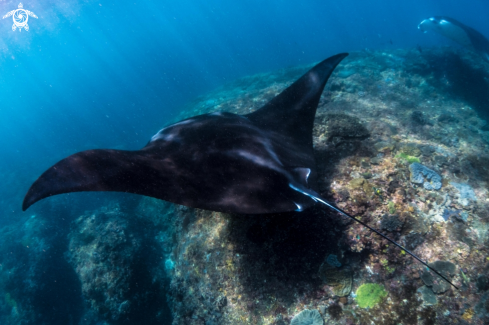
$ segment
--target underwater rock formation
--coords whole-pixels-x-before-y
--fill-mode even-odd
[[[436,305],[438,302],[437,298],[435,294],[432,289],[427,286],[423,286],[419,288],[418,291],[421,295],[421,297],[423,301],[423,305],[426,306]]]
[[[326,260],[321,266],[319,270],[319,275],[324,282],[329,286],[332,286],[333,293],[337,296],[341,297],[346,296],[351,292],[352,284],[352,272],[349,266],[339,267],[335,266],[331,266]]]
[[[450,182],[451,185],[455,187],[458,191],[458,199],[459,203],[463,206],[468,206],[471,202],[476,201],[477,201],[477,199],[474,192],[472,187],[470,185],[462,183]]]
[[[156,316],[156,309],[160,309],[157,301],[164,301],[166,276],[164,266],[164,261],[157,252],[160,248],[157,242],[153,239],[155,234],[147,220],[131,217],[121,211],[115,206],[78,217],[73,224],[73,229],[69,236],[69,242],[67,258],[75,271],[80,281],[82,294],[89,307],[87,318],[94,318],[114,323],[131,321],[138,322],[144,319],[145,324],[155,324],[164,320],[164,313],[160,312],[160,316]],[[140,316],[147,313],[144,317]]]
[[[413,111],[411,115],[411,118],[414,123],[421,125],[433,125],[433,124],[426,116],[426,114],[420,111]]]
[[[369,137],[370,133],[357,117],[344,114],[339,113],[335,114],[318,114],[315,120],[323,121],[324,125],[319,131],[319,139],[325,139],[337,146],[340,142],[349,141],[356,141],[365,139]]]
[[[65,324],[80,321],[84,308],[79,285],[76,275],[64,257],[69,220],[69,212],[63,209],[45,209],[47,218],[37,215],[27,216],[27,220],[20,220],[0,232],[0,324],[19,325],[36,325]],[[54,214],[61,219],[54,218]]]
[[[456,218],[462,220],[463,220],[461,214],[462,211],[460,210],[455,210],[445,209],[442,216],[445,221],[448,221],[451,217]]]
[[[442,281],[430,272],[425,270],[421,276],[421,278],[426,286],[430,287],[435,294],[443,293],[450,289],[450,285],[446,281]],[[455,275],[456,267],[454,264],[448,261],[437,261],[429,264],[434,268],[443,275],[450,279]]]
[[[397,215],[385,215],[382,219],[381,226],[381,228],[391,232],[394,231],[399,231],[402,227],[404,223]]]

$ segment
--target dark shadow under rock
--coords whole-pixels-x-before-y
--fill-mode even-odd
[[[417,111],[417,110],[412,112],[411,117],[412,122],[421,126],[426,125],[433,125],[433,124],[430,120],[426,114],[421,111]]]
[[[84,310],[84,305],[81,295],[80,283],[75,273],[64,257],[67,245],[66,235],[69,229],[70,214],[62,209],[51,210],[50,205],[45,205],[43,209],[37,210],[50,217],[33,216],[26,221],[12,228],[10,232],[0,234],[2,240],[0,244],[0,269],[8,270],[9,277],[1,280],[12,311],[9,316],[0,315],[0,324],[52,325],[78,324]],[[57,218],[52,218],[55,213]]]
[[[239,248],[239,254],[243,259],[241,264],[243,268],[241,280],[249,296],[271,292],[281,300],[286,301],[293,300],[293,293],[314,295],[317,290],[312,288],[321,286],[322,282],[318,275],[319,268],[329,254],[338,251],[344,227],[336,219],[336,215],[316,209],[310,209],[300,213],[291,213],[269,216],[233,216],[230,220],[230,237],[235,246]],[[342,260],[342,264],[348,263],[348,260]]]
[[[370,133],[357,117],[339,113],[330,113],[328,114],[321,114],[316,116],[316,123],[320,123],[319,134],[315,132],[320,138],[322,136],[335,145],[343,141],[362,140],[369,137]]]

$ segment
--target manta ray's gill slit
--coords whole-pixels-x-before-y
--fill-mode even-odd
[[[315,202],[319,202],[342,215],[347,217],[359,223],[383,238],[387,240],[404,251],[410,255],[418,261],[443,279],[458,290],[460,289],[456,286],[449,280],[432,267],[422,260],[417,256],[404,247],[388,237],[360,220],[357,219],[347,213],[341,209],[313,194],[300,189],[289,183],[289,187],[309,197],[315,201]]]

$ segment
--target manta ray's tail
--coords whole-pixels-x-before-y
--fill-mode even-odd
[[[401,245],[365,223],[355,218],[336,206],[324,200],[315,192],[302,189],[298,188],[291,184],[288,184],[291,188],[309,197],[316,202],[320,203],[325,206],[359,223],[393,244],[403,250],[418,261],[450,284],[458,290],[459,288],[456,286],[449,280],[432,267],[422,260],[417,256]]]
[[[347,213],[341,209],[317,197],[315,197],[316,200],[324,205],[345,216],[357,222],[393,244],[403,250],[425,266],[432,271],[442,278],[458,290],[459,288],[450,281],[427,263],[422,260],[417,256],[404,247],[375,229],[371,227],[362,221],[355,218]]]

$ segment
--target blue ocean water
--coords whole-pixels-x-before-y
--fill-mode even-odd
[[[173,118],[185,103],[218,86],[242,76],[317,61],[339,52],[371,49],[445,45],[454,43],[433,33],[424,35],[417,30],[417,23],[430,16],[440,14],[456,17],[488,36],[489,30],[486,20],[489,4],[483,1],[470,1],[461,8],[460,1],[412,1],[406,2],[366,1],[308,1],[301,3],[290,1],[266,1],[226,2],[213,0],[204,2],[190,1],[52,1],[25,1],[24,8],[33,11],[39,18],[29,18],[30,31],[13,32],[11,18],[1,20],[0,92],[2,100],[0,108],[0,143],[3,150],[0,169],[9,178],[7,212],[1,219],[9,218],[19,210],[21,197],[31,182],[47,167],[68,154],[90,148],[115,148],[136,149],[142,147],[155,132]],[[4,13],[17,8],[18,2],[1,1],[0,8]]]
[[[434,33],[422,34],[416,27],[424,19],[438,14],[453,17],[489,36],[487,17],[489,2],[482,0],[469,0],[463,3],[457,0],[431,1],[414,0],[410,1],[361,0],[329,1],[310,0],[301,2],[288,0],[206,1],[154,1],[31,0],[23,3],[23,8],[36,14],[38,18],[29,17],[29,31],[12,31],[12,17],[0,20],[0,144],[2,151],[0,162],[0,226],[21,220],[28,220],[37,210],[21,211],[22,199],[32,182],[47,168],[68,155],[82,150],[98,148],[139,149],[162,127],[175,119],[185,104],[215,88],[243,76],[319,61],[333,54],[351,51],[459,45]],[[18,1],[0,1],[0,11],[2,15],[18,7]]]

